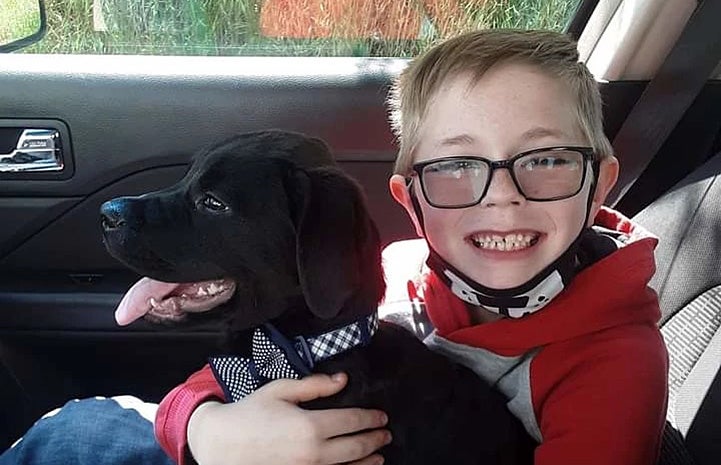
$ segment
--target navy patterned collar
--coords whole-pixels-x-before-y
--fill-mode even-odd
[[[243,398],[271,380],[285,378],[298,379],[310,374],[317,363],[346,351],[356,346],[368,344],[378,327],[378,313],[373,313],[343,327],[312,337],[297,336],[293,338],[288,338],[272,325],[267,323],[256,329],[252,337],[252,358],[232,356],[210,357],[209,363],[214,375],[222,388],[227,402],[234,402]]]

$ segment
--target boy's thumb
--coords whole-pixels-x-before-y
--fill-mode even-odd
[[[284,400],[295,404],[333,395],[343,389],[347,383],[348,379],[344,373],[337,373],[333,375],[317,374],[311,375],[299,380],[285,379],[273,381],[264,388],[265,394],[280,400]]]

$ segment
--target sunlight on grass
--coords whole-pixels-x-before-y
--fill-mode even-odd
[[[0,9],[0,42],[4,43],[19,39],[33,34],[39,29],[40,23],[37,0],[2,0],[3,5]]]
[[[40,43],[23,51],[34,53],[94,53],[117,54],[297,56],[413,56],[433,42],[469,29],[509,27],[563,30],[575,11],[579,0],[446,0],[408,2],[393,0],[83,0],[46,0],[49,28],[46,38]]]

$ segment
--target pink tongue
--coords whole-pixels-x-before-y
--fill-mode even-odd
[[[167,283],[154,280],[144,277],[134,284],[124,296],[117,308],[115,314],[115,318],[118,324],[122,326],[127,325],[142,317],[151,310],[150,298],[155,298],[159,302],[182,284],[176,283]]]

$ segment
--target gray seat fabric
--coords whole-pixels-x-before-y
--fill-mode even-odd
[[[669,351],[669,406],[667,419],[673,430],[668,432],[661,463],[693,463],[697,465],[718,464],[721,459],[721,422],[711,420],[721,417],[721,378],[718,374],[721,363],[721,218],[721,154],[714,157],[682,181],[669,192],[638,214],[634,219],[659,237],[660,241],[656,251],[657,271],[650,285],[658,292],[663,317],[661,329]],[[678,458],[680,446],[684,446],[692,461],[688,457]]]
[[[650,285],[658,292],[663,316],[662,325],[671,316],[704,292],[721,283],[721,236],[721,154],[718,154],[683,180],[669,192],[636,215],[634,219],[662,239],[656,251],[657,271]]]

